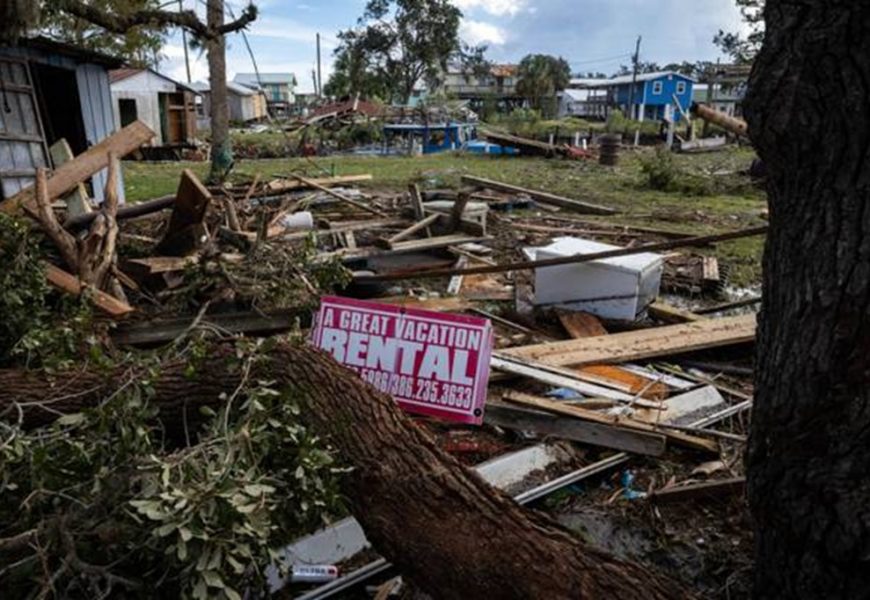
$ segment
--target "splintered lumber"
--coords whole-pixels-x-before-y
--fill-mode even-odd
[[[66,213],[68,218],[83,214],[88,214],[94,212],[86,190],[83,183],[78,183],[74,188],[72,192],[63,199],[66,205]],[[74,155],[66,138],[62,138],[49,147],[49,152],[53,165],[58,167],[74,159]]]
[[[75,296],[80,295],[86,288],[77,277],[49,263],[44,263],[45,277],[51,285],[62,291]],[[106,314],[114,318],[120,318],[134,311],[130,305],[102,291],[92,288],[88,288],[90,295],[90,299],[97,308]]]
[[[425,215],[425,210],[420,190],[418,184],[412,183],[408,186],[410,202],[416,218],[421,220]]]
[[[608,365],[586,365],[588,366],[574,368],[580,376],[589,381],[611,387],[615,387],[630,394],[653,400],[660,400],[666,397],[668,392],[667,385],[661,382],[654,382],[628,370],[621,367]],[[607,331],[596,316],[588,313],[563,310],[558,310],[557,314],[563,326],[572,338],[577,339],[608,335]]]
[[[617,214],[617,210],[607,207],[593,204],[556,195],[545,192],[533,190],[496,181],[463,174],[462,179],[463,183],[509,193],[524,194],[541,203],[567,208],[590,214],[599,214],[606,215]]]
[[[372,180],[372,174],[356,175],[340,176],[324,178],[312,178],[307,180],[320,186],[327,187],[336,186],[351,183],[363,182]],[[269,183],[264,186],[269,192],[277,192],[292,191],[302,189],[311,189],[310,185],[297,180],[276,180]]]
[[[488,424],[519,431],[530,431],[542,436],[551,436],[559,438],[642,455],[659,456],[664,453],[666,442],[665,435],[638,431],[576,419],[566,419],[545,412],[507,405],[500,402],[487,402],[484,420]]]
[[[48,180],[48,195],[50,199],[58,198],[74,189],[82,182],[108,166],[110,154],[122,157],[135,150],[155,136],[154,132],[143,123],[137,120],[93,146],[83,153],[62,165],[53,172]],[[34,187],[30,186],[7,200],[0,203],[0,212],[15,214],[19,212],[20,208],[24,208],[33,214],[36,209],[34,197]]]
[[[365,204],[357,201],[322,185],[313,180],[305,178],[299,175],[294,174],[293,177],[307,186],[323,192],[341,201],[381,217],[386,217],[387,215],[381,211]]]
[[[660,504],[681,502],[689,500],[711,499],[715,498],[724,499],[735,495],[744,494],[746,485],[744,476],[735,478],[697,483],[671,487],[654,491],[648,498],[652,501]]]
[[[767,234],[768,229],[767,225],[720,234],[710,235],[658,243],[640,245],[633,247],[586,254],[582,254],[538,260],[522,261],[502,265],[469,267],[461,269],[439,269],[415,272],[411,274],[392,274],[359,276],[355,278],[359,281],[388,281],[410,279],[440,278],[448,276],[511,272],[523,270],[531,270],[543,267],[582,263],[623,256],[627,256],[649,252],[659,252],[678,248],[702,246],[713,243]]]
[[[620,333],[612,335],[512,348],[502,350],[500,354],[518,359],[530,360],[553,366],[579,366],[593,364],[611,364],[683,353],[717,347],[750,342],[755,339],[756,315],[741,315],[741,316],[721,318]]]
[[[715,453],[719,453],[719,446],[717,442],[689,435],[682,432],[671,430],[660,430],[650,424],[628,418],[617,417],[519,392],[510,391],[502,395],[504,399],[510,402],[564,416],[627,429],[664,434],[669,442],[685,447]]]
[[[455,232],[459,229],[465,209],[470,199],[470,193],[464,191],[460,191],[451,209],[448,228],[450,232]]]
[[[675,307],[660,300],[656,300],[648,308],[649,315],[654,318],[669,323],[682,323],[699,321],[706,318],[693,312]]]
[[[391,247],[394,244],[409,237],[415,233],[430,226],[438,220],[442,216],[439,214],[432,214],[427,216],[413,225],[391,237],[386,240],[387,244]]]
[[[156,248],[156,253],[169,256],[183,256],[197,249],[201,244],[201,237],[207,234],[203,225],[205,214],[212,197],[209,191],[199,180],[191,170],[185,168],[182,172],[169,225],[163,239]]]
[[[732,117],[705,104],[699,103],[693,103],[691,107],[691,113],[696,116],[707,122],[718,126],[736,135],[745,136],[748,130],[748,126],[745,120]]]

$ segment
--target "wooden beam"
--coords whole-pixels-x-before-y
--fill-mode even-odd
[[[442,216],[439,214],[431,214],[409,227],[387,239],[386,242],[389,247],[396,243],[409,237],[420,230],[427,228]]]
[[[155,136],[154,132],[140,121],[136,121],[101,141],[54,171],[48,181],[48,193],[50,199],[58,198],[72,190],[79,184],[108,166],[110,153],[120,158],[135,150]],[[9,214],[18,214],[22,208],[33,213],[36,209],[34,197],[34,189],[32,185],[3,202],[0,202],[0,211]]]
[[[356,175],[340,176],[324,178],[312,178],[308,180],[321,186],[328,187],[350,183],[355,183],[369,181],[373,178],[371,174],[364,174],[360,175]],[[297,180],[290,181],[284,180],[276,180],[265,185],[264,188],[269,192],[277,192],[290,191],[309,188],[309,186]]]
[[[648,499],[659,504],[680,502],[684,501],[717,498],[721,499],[745,493],[746,483],[744,476],[729,479],[710,481],[666,488],[654,491]]]
[[[530,431],[543,436],[549,436],[632,453],[653,456],[659,456],[665,452],[666,438],[661,434],[636,431],[619,427],[575,419],[563,418],[539,411],[512,406],[498,402],[488,402],[486,408],[484,419],[485,423],[518,431]]]
[[[684,323],[700,321],[705,319],[703,315],[696,314],[690,311],[681,309],[666,303],[660,300],[657,300],[648,307],[649,316],[661,321],[668,323]]]
[[[463,174],[462,179],[463,183],[509,193],[525,194],[541,203],[573,209],[583,213],[608,215],[617,214],[617,210],[607,207],[584,202],[540,191],[533,190],[496,181]]]
[[[542,410],[555,414],[618,427],[640,431],[665,434],[669,442],[693,449],[715,453],[719,453],[719,446],[717,442],[701,438],[672,430],[659,430],[650,424],[628,418],[621,418],[519,392],[509,391],[502,397],[507,401]]]
[[[511,348],[500,351],[503,356],[535,361],[548,365],[558,366],[600,364],[610,364],[670,355],[754,341],[757,320],[754,314],[713,319],[684,324],[666,326],[591,338]]]
[[[89,290],[91,300],[99,310],[114,318],[121,318],[133,312],[134,308],[127,304],[102,291],[84,286],[77,277],[49,263],[44,263],[45,275],[49,283],[56,288],[64,292],[78,297],[85,289]]]
[[[460,191],[451,209],[448,230],[452,233],[457,231],[462,221],[462,217],[466,207],[470,199],[470,194],[466,191]]]
[[[471,236],[462,233],[415,240],[411,240],[392,244],[391,250],[405,252],[435,249],[472,242],[477,242],[485,240],[490,238],[478,236]]]
[[[119,208],[116,217],[117,221],[127,220],[155,213],[172,207],[175,202],[176,196],[173,194],[151,200]],[[64,223],[65,228],[71,230],[75,230],[87,227],[90,225],[99,213],[97,211],[67,219]]]
[[[465,275],[510,272],[570,264],[576,264],[617,257],[634,255],[649,252],[659,252],[678,248],[703,246],[713,243],[767,234],[767,225],[725,233],[650,244],[644,244],[629,248],[623,248],[587,254],[582,254],[538,260],[516,262],[503,265],[472,267],[461,269],[440,269],[418,272],[406,275],[383,275],[361,276],[354,278],[360,281],[388,281],[408,279],[441,278],[460,274]]]
[[[167,230],[162,240],[155,250],[155,254],[169,256],[183,256],[197,249],[200,245],[200,234],[207,209],[212,199],[211,194],[190,169],[184,169],[181,174],[172,213]]]
[[[323,192],[337,199],[356,207],[381,217],[386,217],[386,214],[379,210],[355,200],[328,188],[320,184],[313,180],[307,179],[299,175],[294,174],[293,177],[307,186]]]

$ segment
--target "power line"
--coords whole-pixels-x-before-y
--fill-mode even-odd
[[[574,65],[586,64],[604,62],[610,62],[614,61],[619,60],[633,56],[631,53],[624,54],[596,59],[592,59],[580,61],[570,61],[569,64]]]

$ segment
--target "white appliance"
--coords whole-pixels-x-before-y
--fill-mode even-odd
[[[555,307],[588,312],[607,319],[633,321],[644,315],[647,308],[658,296],[664,260],[663,256],[651,253],[632,255],[595,260],[589,262],[538,268],[535,272],[535,304],[539,306]],[[525,253],[531,260],[541,260],[578,255],[582,255],[620,249],[619,247],[574,237],[555,238],[553,243],[545,247],[523,249]]]

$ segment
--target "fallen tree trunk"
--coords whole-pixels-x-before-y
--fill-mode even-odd
[[[304,419],[328,437],[346,465],[353,467],[344,484],[351,508],[377,549],[419,587],[434,597],[447,599],[606,598],[668,599],[690,597],[686,590],[663,575],[615,557],[586,544],[541,514],[526,510],[440,450],[432,438],[404,415],[394,402],[319,351],[309,347],[280,344],[264,360],[254,362],[250,373],[243,373],[230,346],[216,348],[191,376],[184,361],[164,364],[153,383],[153,400],[166,424],[180,423],[185,410],[192,419],[202,404],[219,404],[236,390],[243,378],[270,380],[298,396]],[[137,373],[124,369],[113,372],[85,372],[54,375],[18,370],[0,371],[0,416],[10,421],[22,417],[27,425],[48,423],[60,415],[97,404]]]

